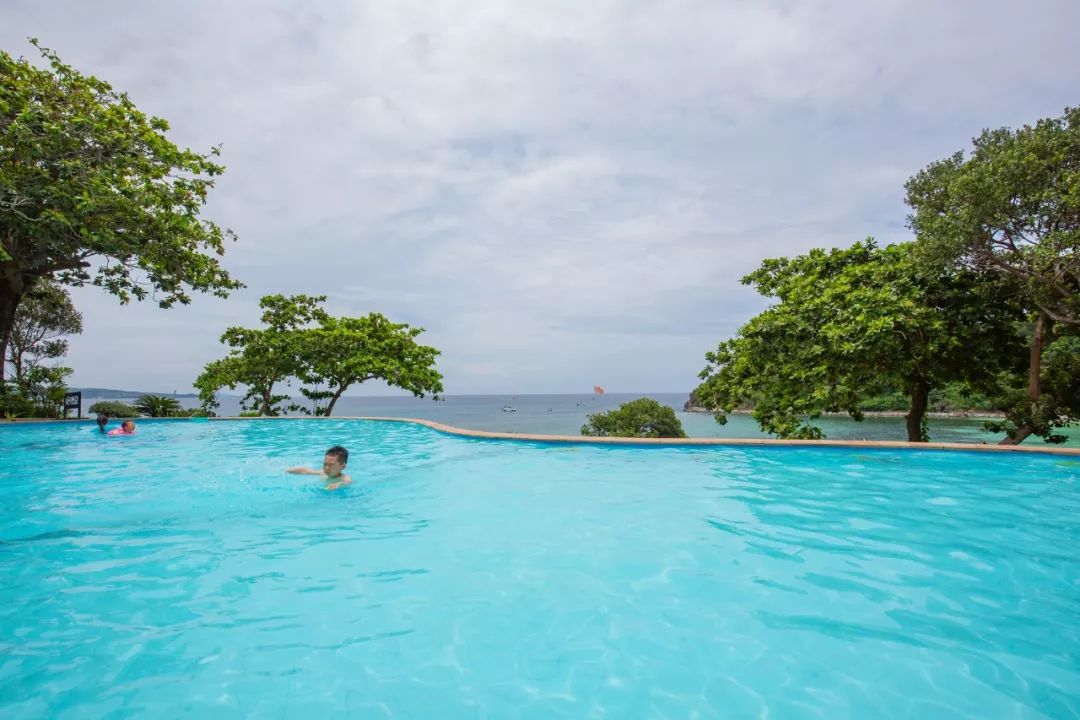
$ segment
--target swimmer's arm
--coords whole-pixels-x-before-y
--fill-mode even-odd
[[[334,490],[341,487],[351,484],[352,481],[350,476],[344,474],[339,476],[341,480],[328,484],[326,487],[327,490]]]
[[[303,467],[294,467],[292,468],[288,468],[286,472],[290,474],[311,475],[321,475],[323,474],[321,470],[316,470],[311,468]]]

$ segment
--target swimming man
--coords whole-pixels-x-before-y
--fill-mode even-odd
[[[320,475],[327,483],[324,489],[333,490],[351,483],[351,478],[343,473],[348,461],[348,450],[341,446],[334,446],[327,450],[324,457],[322,471],[304,467],[298,467],[290,468],[286,471],[291,474]]]

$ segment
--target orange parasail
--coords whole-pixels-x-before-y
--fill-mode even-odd
[[[598,395],[602,395],[605,391],[602,387],[598,385],[594,385],[594,393]]]

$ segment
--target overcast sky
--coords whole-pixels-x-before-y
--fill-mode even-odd
[[[124,306],[94,288],[73,292],[86,322],[69,355],[76,385],[184,392],[205,363],[223,353],[218,336],[228,325],[257,323],[257,299],[265,293],[324,293],[337,314],[377,312],[427,329],[423,339],[441,349],[447,393],[589,392],[597,382],[612,392],[689,391],[709,350],[765,305],[738,280],[766,257],[795,254],[816,246],[843,246],[872,234],[884,243],[907,239],[902,183],[922,166],[964,147],[984,127],[1024,124],[1080,103],[1080,3],[1075,0],[954,0],[619,2],[234,2],[6,2],[0,8],[0,44],[12,55],[30,55],[26,36],[35,36],[76,67],[128,91],[141,109],[168,119],[173,140],[201,151],[220,142],[227,171],[214,191],[205,215],[239,234],[223,262],[248,288],[223,301],[209,296],[166,312],[151,304]],[[367,384],[353,394],[386,392]]]

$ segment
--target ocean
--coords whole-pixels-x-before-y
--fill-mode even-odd
[[[719,425],[711,414],[682,412],[688,393],[607,393],[603,395],[578,394],[534,395],[449,395],[437,402],[411,397],[342,397],[335,408],[335,416],[384,416],[428,419],[463,428],[513,433],[578,435],[589,414],[614,409],[623,403],[641,397],[650,397],[675,409],[688,435],[692,437],[743,438],[768,437],[749,415],[729,415],[727,425]],[[869,417],[860,423],[843,416],[821,418],[817,423],[828,437],[833,439],[906,440],[903,417]],[[1003,436],[985,432],[982,428],[984,420],[977,418],[931,418],[929,422],[931,440],[945,442],[995,443]],[[234,396],[221,397],[220,415],[239,414],[239,398]],[[1075,426],[1067,431],[1070,446],[1080,445],[1080,427]],[[197,407],[197,399],[182,397],[181,402],[187,407]],[[90,405],[102,398],[83,398],[84,414]],[[1024,444],[1042,444],[1038,438],[1029,438]],[[514,408],[514,412],[503,412],[503,406]]]

